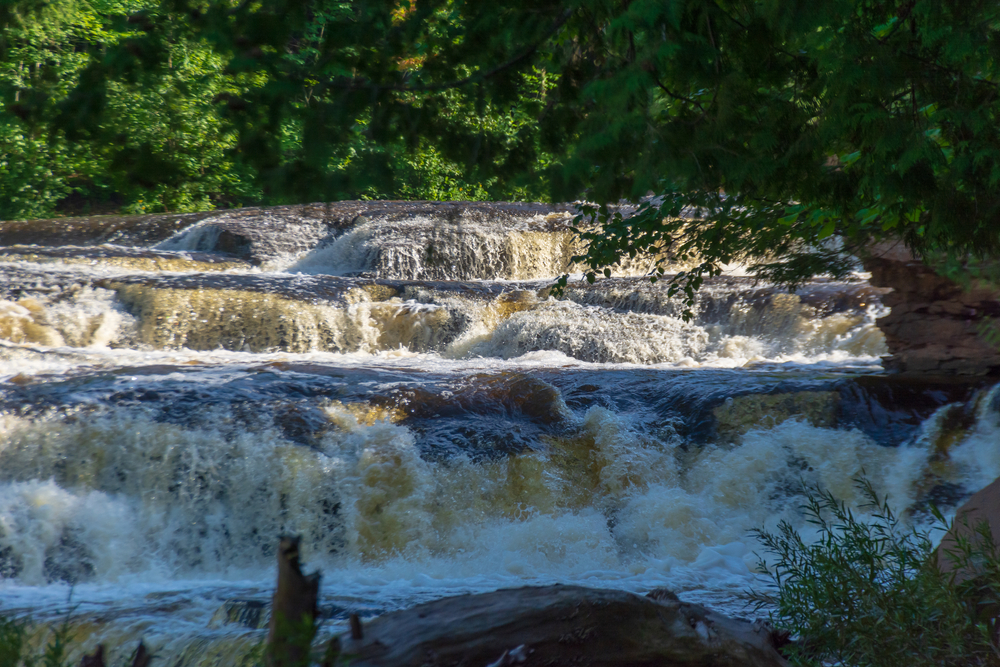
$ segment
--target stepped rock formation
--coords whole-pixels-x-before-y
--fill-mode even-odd
[[[402,221],[423,216],[455,222],[478,222],[507,223],[534,215],[568,214],[577,212],[574,206],[524,203],[397,201],[341,201],[266,207],[252,207],[183,214],[110,215],[19,221],[0,221],[0,246],[27,244],[43,246],[74,246],[112,244],[128,247],[145,246],[165,241],[187,227],[201,222],[199,236],[188,250],[222,253],[257,263],[277,255],[300,252],[332,238],[367,219]]]
[[[871,285],[892,288],[893,292],[883,297],[883,304],[892,308],[890,313],[876,322],[884,334],[890,354],[882,358],[886,370],[911,374],[970,375],[1000,375],[1000,347],[984,339],[982,333],[984,327],[992,325],[1000,315],[1000,293],[996,288],[975,283],[967,288],[937,273],[899,244],[878,244],[864,260],[864,268],[871,272]]]
[[[196,213],[169,213],[134,215],[108,215],[73,217],[38,220],[0,221],[0,246],[31,245],[54,247],[111,244],[128,247],[138,247],[163,241],[191,225],[218,214],[218,212],[200,212]]]
[[[727,618],[698,605],[685,603],[670,594],[645,597],[620,591],[556,585],[502,590],[490,593],[451,597],[386,614],[365,624],[363,639],[353,640],[348,632],[333,641],[340,643],[341,654],[350,656],[353,667],[428,667],[450,665],[567,665],[621,667],[657,666],[686,667],[778,667],[787,664],[775,648],[768,626]]]

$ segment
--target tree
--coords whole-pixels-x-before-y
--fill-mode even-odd
[[[222,205],[392,196],[446,198],[539,198],[543,193],[533,168],[548,158],[537,146],[531,95],[546,89],[545,73],[516,71],[506,94],[498,96],[467,86],[431,86],[427,89],[379,88],[389,69],[402,82],[413,69],[429,68],[441,44],[454,47],[458,11],[447,2],[420,12],[399,3],[350,3],[325,0],[255,3],[136,0],[59,0],[74,10],[71,17],[55,20],[53,2],[22,0],[7,7],[0,62],[16,69],[25,33],[33,31],[46,37],[46,48],[37,49],[37,65],[62,82],[59,87],[0,74],[2,105],[12,122],[11,144],[31,135],[48,146],[67,145],[89,152],[89,194],[101,189],[125,200],[127,210],[181,210]],[[68,180],[81,174],[78,168],[64,168],[51,175],[53,195],[38,198],[46,180],[36,173],[22,179],[23,189],[38,200],[31,205],[17,198],[13,176],[0,172],[0,217],[41,214],[73,189]],[[68,50],[75,55],[72,67],[53,68],[53,52]],[[464,76],[469,67],[457,60],[444,68]],[[80,15],[96,26],[81,38]],[[355,86],[346,76],[366,78]],[[41,163],[60,164],[50,155]]]
[[[590,84],[607,123],[588,115],[571,162],[580,174],[589,165],[602,165],[592,179],[602,197],[636,196],[648,189],[662,195],[629,220],[602,211],[603,230],[585,235],[591,241],[587,259],[594,268],[612,264],[618,257],[664,246],[698,255],[703,263],[685,279],[689,289],[730,260],[748,261],[759,274],[791,284],[822,271],[840,275],[850,269],[844,253],[883,237],[899,238],[916,252],[991,255],[1000,249],[998,97],[998,6],[989,2],[838,0],[820,3],[694,1],[682,2],[635,2],[608,23],[605,51],[617,58],[611,74]],[[685,209],[694,213],[698,221],[678,219]],[[835,233],[844,245],[829,243]]]
[[[184,30],[173,28],[161,36],[165,60],[160,68],[147,72],[125,67],[116,78],[93,72],[94,55],[126,47],[140,31],[118,13],[157,6],[149,0],[62,0],[37,4],[10,13],[0,43],[0,87],[4,112],[0,121],[0,186],[0,218],[49,215],[58,204],[75,198],[96,202],[109,198],[110,205],[131,212],[211,209],[221,201],[252,193],[225,151],[235,143],[235,133],[225,126],[211,99],[224,91],[240,89],[241,81],[224,73],[222,60],[206,44],[185,38]],[[79,122],[90,114],[100,114],[101,126],[91,128]]]

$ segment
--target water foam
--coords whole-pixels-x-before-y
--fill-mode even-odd
[[[187,348],[197,350],[227,349],[266,352],[279,350],[298,353],[318,351],[335,352],[374,352],[402,347],[417,351],[437,348],[451,335],[449,310],[436,305],[408,302],[395,298],[380,302],[370,302],[363,293],[354,303],[331,304],[306,302],[269,293],[237,290],[189,289],[171,289],[133,285],[119,287],[118,294],[125,306],[139,319],[139,335],[142,342],[154,348]]]
[[[209,252],[215,249],[222,231],[220,227],[209,222],[201,222],[193,225],[153,247],[159,250],[170,251],[190,251]]]
[[[401,221],[373,220],[362,224],[336,239],[332,244],[309,253],[289,268],[291,272],[339,275],[365,272],[382,278],[448,280],[493,279],[526,279],[547,278],[565,273],[570,265],[570,258],[580,250],[568,228],[546,229],[545,218],[537,217],[505,227],[469,221],[452,222],[422,217]]]
[[[748,327],[683,321],[681,316],[625,311],[550,299],[499,320],[492,329],[484,326],[453,343],[450,354],[493,356],[508,359],[538,350],[554,350],[584,361],[639,364],[682,363],[698,365],[738,366],[752,360],[820,360],[826,358],[875,358],[886,352],[884,337],[874,324],[879,311],[873,308],[861,315],[837,313],[823,318],[807,318],[798,310],[786,318],[791,321],[783,326],[756,326],[752,335],[745,333]]]
[[[0,299],[0,338],[15,343],[33,343],[48,346],[69,346],[79,348],[101,348],[120,343],[129,344],[134,328],[134,319],[123,310],[112,290],[74,285],[66,289],[26,297],[14,302]]]
[[[377,419],[359,420],[356,412],[334,403],[327,408],[330,422],[313,449],[289,442],[279,429],[264,422],[248,431],[227,411],[207,410],[190,426],[155,421],[137,411],[28,419],[7,415],[2,422],[0,544],[8,570],[23,582],[40,583],[50,576],[61,549],[74,552],[100,582],[132,572],[159,578],[268,567],[274,534],[301,532],[312,561],[336,568],[374,565],[473,577],[495,571],[514,576],[571,578],[595,569],[627,572],[665,562],[693,565],[705,550],[744,543],[749,566],[749,529],[787,519],[801,526],[802,482],[819,484],[847,501],[858,500],[851,481],[864,471],[901,511],[917,502],[913,489],[930,457],[926,448],[881,448],[858,431],[834,431],[793,420],[745,434],[738,446],[710,446],[693,451],[636,431],[620,416],[600,407],[591,408],[567,434],[549,439],[536,451],[476,462],[462,456],[436,461],[424,460],[408,427]],[[984,419],[955,452],[956,465],[966,465],[997,433],[996,418]]]

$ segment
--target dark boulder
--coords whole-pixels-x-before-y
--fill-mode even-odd
[[[420,667],[471,665],[574,665],[593,667],[688,667],[775,667],[787,664],[774,647],[772,634],[766,625],[734,620],[669,595],[646,597],[620,591],[556,585],[545,587],[529,587],[442,599],[405,610],[386,614],[366,623],[361,631],[334,638],[334,644],[343,656],[350,656],[352,667]]]

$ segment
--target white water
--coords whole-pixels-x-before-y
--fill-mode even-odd
[[[900,510],[914,504],[914,486],[929,463],[933,433],[913,446],[894,449],[878,446],[858,432],[839,433],[790,420],[770,430],[751,430],[737,447],[714,445],[691,454],[633,431],[627,422],[604,408],[592,408],[579,418],[573,437],[542,452],[478,465],[461,456],[444,464],[421,460],[411,430],[382,420],[365,426],[338,404],[327,408],[332,427],[315,452],[286,441],[276,429],[236,434],[223,425],[232,418],[220,412],[203,416],[210,424],[195,428],[154,422],[134,413],[27,420],[7,415],[0,427],[3,484],[0,488],[0,548],[9,548],[21,565],[17,585],[38,585],[46,582],[46,559],[66,559],[54,566],[73,567],[85,560],[96,582],[168,583],[174,579],[252,579],[265,586],[271,566],[265,554],[271,536],[288,531],[304,534],[309,562],[330,572],[330,579],[359,586],[372,579],[400,587],[466,580],[474,588],[511,584],[517,580],[605,581],[637,589],[671,583],[674,569],[682,585],[747,585],[755,559],[749,530],[788,519],[801,528],[799,482],[818,483],[846,499],[855,498],[850,483],[863,470]],[[973,488],[1000,473],[1000,442],[996,413],[985,408],[974,430],[952,451],[952,476]],[[336,519],[327,512],[336,502],[344,509]]]
[[[546,231],[533,217],[511,231],[430,221],[369,223],[294,260],[288,271],[227,272],[223,283],[197,274],[152,273],[151,283],[118,266],[32,268],[29,262],[0,263],[8,284],[0,307],[0,561],[0,608],[51,619],[65,608],[71,580],[77,616],[96,619],[85,641],[146,635],[166,653],[181,655],[193,642],[245,636],[248,630],[207,625],[224,598],[267,599],[273,576],[273,548],[278,533],[302,534],[306,562],[325,571],[323,600],[343,608],[378,612],[453,593],[555,581],[645,591],[662,585],[731,613],[744,613],[745,589],[756,582],[753,530],[786,520],[809,533],[800,511],[803,484],[819,484],[851,503],[858,499],[851,482],[863,472],[902,514],[919,509],[938,481],[972,492],[1000,474],[1000,436],[993,396],[979,397],[972,427],[958,435],[943,463],[937,453],[942,411],[897,448],[877,443],[865,430],[835,423],[837,381],[874,372],[885,345],[873,321],[884,309],[866,296],[848,308],[824,310],[798,294],[753,292],[740,281],[707,286],[694,321],[685,323],[664,289],[637,282],[571,287],[564,300],[547,296],[549,281],[506,283],[485,278],[535,279],[568,270],[565,231]],[[704,413],[718,423],[716,438],[685,432],[689,408],[670,390],[690,386],[690,396],[736,396]],[[477,279],[476,286],[350,283],[336,298],[321,277],[360,272],[395,278]],[[749,385],[776,397],[760,415],[742,397]],[[194,233],[173,242],[177,248],[212,250],[212,238]],[[448,262],[425,262],[428,239]],[[300,411],[308,433],[296,432]]]

